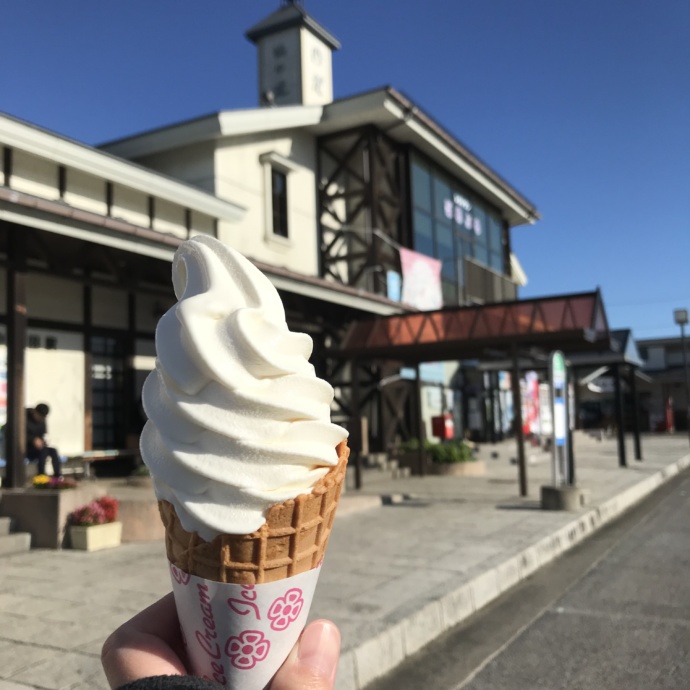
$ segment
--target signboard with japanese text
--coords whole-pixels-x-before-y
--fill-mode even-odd
[[[551,384],[551,400],[553,431],[553,471],[552,476],[554,486],[568,484],[568,435],[569,431],[568,414],[568,395],[566,365],[565,358],[562,352],[556,351],[551,354],[549,361],[549,369]]]

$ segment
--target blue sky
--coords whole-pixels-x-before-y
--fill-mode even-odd
[[[343,47],[334,57],[335,95],[340,97],[388,84],[404,92],[539,207],[543,221],[513,230],[513,243],[530,279],[521,296],[588,290],[601,286],[611,326],[633,328],[638,339],[677,334],[671,310],[690,306],[690,3],[685,0],[434,0],[424,2],[355,0],[347,2],[307,0],[306,9],[338,37]],[[0,110],[87,143],[97,143],[218,110],[251,107],[257,104],[255,47],[244,38],[244,31],[279,6],[279,0],[153,0],[110,3],[81,0],[5,2],[0,27]]]

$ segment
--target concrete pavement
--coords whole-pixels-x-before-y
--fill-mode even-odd
[[[589,504],[577,513],[551,513],[538,510],[539,487],[549,479],[550,466],[542,460],[528,467],[530,494],[525,500],[517,497],[517,468],[508,462],[504,451],[493,461],[487,451],[488,474],[483,478],[415,478],[397,481],[367,474],[368,485],[359,496],[346,495],[331,541],[311,614],[336,620],[343,634],[343,653],[336,686],[341,690],[361,688],[455,624],[625,510],[690,463],[685,436],[643,438],[644,463],[631,460],[629,469],[618,469],[615,440],[596,441],[579,435],[575,447],[579,485],[589,491]],[[127,544],[115,550],[90,554],[71,551],[36,551],[0,560],[0,690],[27,688],[106,688],[98,657],[102,641],[112,629],[170,589],[162,542]],[[381,506],[380,496],[402,496],[406,499]]]

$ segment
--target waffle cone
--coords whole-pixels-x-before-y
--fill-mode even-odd
[[[171,503],[159,500],[159,510],[165,527],[167,555],[169,562],[185,572],[211,581],[249,585],[277,581],[315,568],[323,558],[332,527],[345,475],[349,451],[346,441],[342,441],[337,447],[339,462],[315,486],[311,494],[303,494],[268,509],[265,522],[259,530],[247,535],[220,535],[210,542],[203,540],[196,532],[190,533],[183,528]]]

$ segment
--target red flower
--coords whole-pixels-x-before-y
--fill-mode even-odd
[[[77,526],[85,526],[98,525],[117,521],[119,503],[116,499],[105,496],[74,510],[69,517],[69,524]]]
[[[259,662],[265,659],[268,654],[270,647],[270,643],[265,637],[262,632],[254,630],[248,630],[243,632],[238,636],[234,636],[229,638],[226,644],[225,651],[230,659],[232,665],[241,670],[248,670],[253,668]]]
[[[115,522],[118,516],[119,504],[118,500],[112,497],[104,496],[96,500],[96,501],[103,510],[107,522]]]
[[[267,615],[271,622],[271,629],[282,631],[286,628],[297,619],[303,607],[304,603],[301,590],[297,588],[292,588],[286,592],[285,596],[277,598],[270,607]]]

